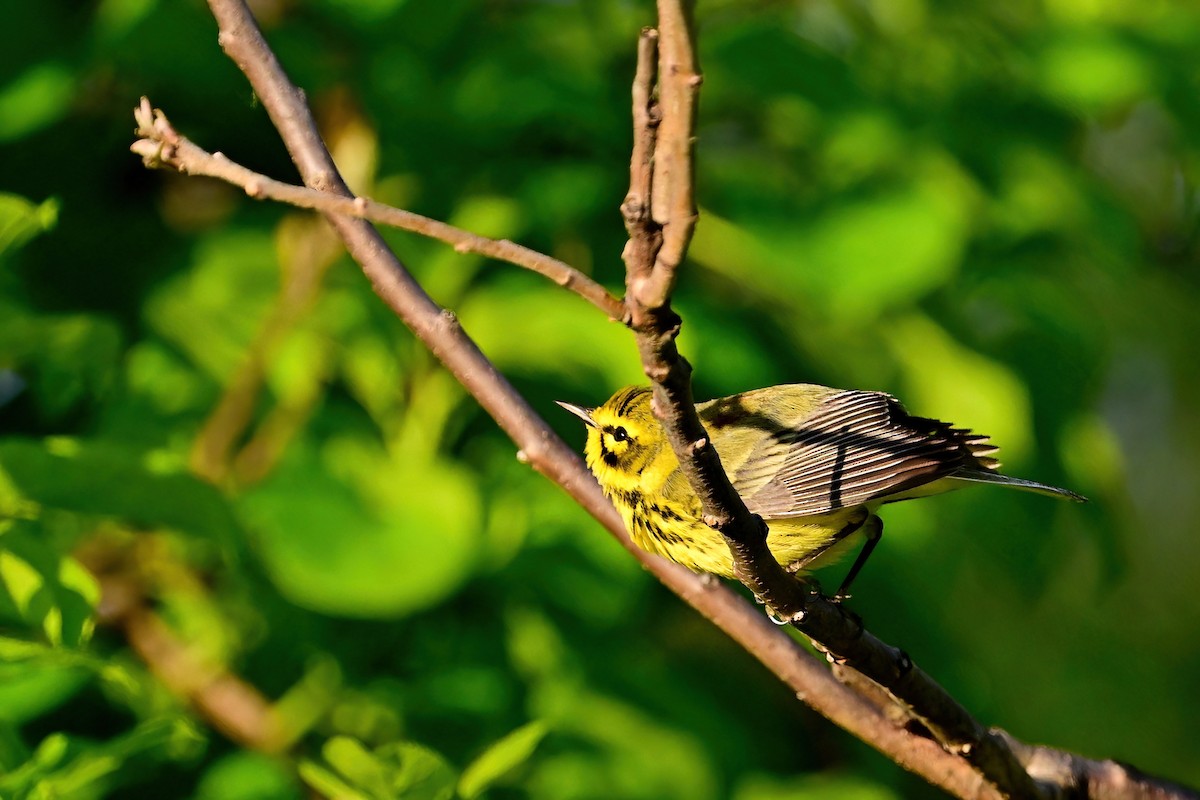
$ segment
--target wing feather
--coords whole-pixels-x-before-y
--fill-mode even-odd
[[[847,391],[833,394],[796,425],[778,427],[737,472],[733,482],[752,511],[770,519],[822,514],[879,500],[946,477],[963,468],[991,471],[999,464],[990,454],[996,451],[986,437],[934,420],[912,416],[890,395],[874,392]]]

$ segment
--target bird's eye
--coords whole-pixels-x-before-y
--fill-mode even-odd
[[[617,427],[612,433],[614,441],[619,442],[627,441],[630,437],[628,433],[624,427]]]

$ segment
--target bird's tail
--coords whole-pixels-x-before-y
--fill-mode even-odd
[[[1077,502],[1086,502],[1087,498],[1069,490],[1030,480],[1008,476],[993,471],[965,468],[957,471],[950,476],[953,479],[970,482],[985,483],[1002,485],[1050,496],[1068,499]]]

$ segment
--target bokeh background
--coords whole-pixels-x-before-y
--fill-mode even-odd
[[[244,79],[218,49],[214,23],[198,0],[14,1],[0,30],[0,629],[0,797],[215,799],[386,797],[872,799],[939,795],[799,705],[767,672],[657,584],[564,494],[517,462],[512,445],[382,305],[318,221],[214,183],[145,170],[130,152],[133,106],[144,93],[197,143],[283,180],[296,174]],[[992,434],[1011,473],[1068,486],[1093,498],[1085,507],[985,487],[886,509],[887,532],[851,602],[878,635],[905,648],[977,715],[1022,737],[1200,784],[1200,540],[1198,525],[1200,10],[1164,0],[812,0],[755,4],[702,0],[697,11],[703,83],[697,173],[702,216],[677,299],[699,398],[799,380],[894,392],[913,410]],[[569,261],[619,292],[634,42],[652,4],[418,0],[264,0],[255,5],[284,66],[308,92],[339,161],[357,191],[491,236],[511,238]],[[401,233],[386,234],[404,261],[570,443],[584,435],[551,401],[597,402],[640,377],[630,334],[545,280]],[[186,652],[192,682],[226,671],[276,705],[275,756],[230,739],[130,647],[129,606],[147,610]]]

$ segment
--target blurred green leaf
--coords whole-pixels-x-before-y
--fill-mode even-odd
[[[919,415],[950,421],[988,435],[1001,449],[1000,457],[1014,465],[1029,457],[1033,445],[1030,404],[1027,391],[1018,378],[1005,366],[960,345],[928,318],[916,314],[890,321],[888,339],[898,363],[902,366],[905,384],[904,400],[910,411]]]
[[[378,800],[368,795],[360,792],[342,780],[330,770],[310,760],[304,760],[299,763],[298,771],[301,779],[318,792],[327,797],[339,800]]]
[[[302,767],[302,777],[317,789],[333,797],[363,798],[367,800],[447,800],[454,795],[455,774],[440,756],[426,748],[409,742],[396,742],[369,752],[358,740],[342,735],[328,740],[322,748],[322,757],[338,772],[337,776],[321,765],[307,761]]]
[[[0,258],[18,247],[38,233],[52,229],[58,220],[59,204],[57,200],[51,199],[35,205],[21,196],[0,192]]]
[[[458,795],[469,800],[479,796],[508,773],[527,761],[548,732],[547,726],[539,721],[534,721],[514,730],[497,741],[465,768],[458,783]]]
[[[1046,93],[1069,106],[1087,113],[1105,112],[1117,106],[1131,103],[1151,89],[1154,81],[1153,69],[1136,49],[1112,36],[1097,32],[1070,34],[1054,38],[1041,56],[1040,70]]]
[[[499,264],[475,254],[463,254],[441,244],[429,258],[423,259],[416,269],[426,291],[439,302],[453,307],[459,303],[464,292],[481,269],[502,268]],[[475,234],[495,239],[517,239],[523,227],[521,210],[511,199],[492,196],[469,196],[462,199],[452,215],[446,220],[450,225]]]
[[[86,685],[90,678],[90,671],[79,666],[39,664],[5,663],[8,659],[4,647],[0,644],[0,717],[6,721],[18,724],[30,721],[57,708],[67,701]]]
[[[223,380],[241,363],[251,342],[278,295],[279,273],[273,240],[266,232],[231,231],[204,239],[197,249],[191,268],[168,282],[146,301],[145,312],[147,322],[154,331],[185,353],[212,378]]]
[[[75,90],[75,79],[70,70],[63,64],[47,61],[30,68],[0,89],[0,143],[25,137],[55,122],[65,115]]]
[[[503,369],[578,378],[598,375],[612,389],[637,381],[641,374],[628,331],[589,311],[576,298],[563,298],[561,292],[522,276],[502,276],[469,296],[458,311],[465,329],[496,364]],[[582,353],[590,354],[584,360],[577,357]]]
[[[913,160],[917,173],[908,185],[871,194],[828,209],[810,223],[793,230],[771,232],[734,225],[710,212],[698,227],[692,249],[693,257],[713,270],[750,282],[765,298],[777,299],[782,290],[843,325],[862,324],[888,308],[913,302],[952,278],[969,237],[969,209],[976,199],[975,189],[955,165],[931,157]]]
[[[36,786],[40,777],[55,767],[66,757],[69,746],[69,739],[64,734],[50,734],[41,741],[37,748],[23,764],[0,776],[0,791],[10,792],[9,796],[20,798],[25,797],[28,790]]]
[[[11,367],[27,381],[45,416],[52,417],[63,415],[84,398],[94,401],[108,388],[120,351],[120,333],[111,321],[87,315],[29,315],[16,306],[0,301],[0,313],[5,315],[6,323],[0,330],[0,364]]]
[[[1126,470],[1120,446],[1113,431],[1103,420],[1095,417],[1087,417],[1076,420],[1064,429],[1059,445],[1059,449],[1064,464],[1075,482],[1089,492],[1094,490],[1088,487],[1110,491],[1121,485],[1126,476]]]
[[[99,599],[99,589],[94,579],[68,556],[61,556],[36,535],[36,526],[31,523],[21,523],[0,535],[0,618],[6,617],[37,629],[54,645],[78,646],[90,638],[93,627],[92,612]]]
[[[7,551],[0,551],[0,581],[19,614],[25,615],[28,611],[30,602],[35,594],[43,587],[44,581],[36,570],[24,561]]]
[[[224,499],[215,489],[187,474],[155,471],[147,454],[109,443],[60,439],[38,441],[10,439],[0,441],[0,464],[16,487],[28,498],[43,506],[84,514],[118,518],[137,526],[162,526],[223,542],[229,541],[237,525]]]
[[[328,740],[322,748],[322,754],[325,760],[353,785],[364,790],[368,796],[382,800],[389,800],[394,797],[386,766],[367,750],[357,741],[349,737],[339,736]]]
[[[537,711],[559,735],[582,737],[596,748],[603,778],[583,792],[580,785],[571,783],[573,770],[563,768],[557,757],[549,754],[537,760],[531,780],[548,796],[568,798],[602,795],[632,798],[672,798],[700,800],[718,797],[718,781],[697,740],[689,733],[617,699],[582,690],[571,682],[551,682],[538,694]]]
[[[127,34],[153,10],[159,0],[101,0],[96,9],[96,29],[98,38],[117,41]]]
[[[137,775],[121,775],[130,758],[151,753],[173,760],[193,758],[204,741],[193,724],[180,717],[149,720],[126,733],[100,743],[78,743],[64,734],[52,734],[44,739],[28,762],[0,779],[0,791],[19,800],[58,800],[80,800],[101,796],[113,785]]]
[[[405,800],[448,800],[453,796],[458,776],[441,755],[415,742],[394,742],[382,746],[376,750],[376,754],[389,770],[392,788],[398,798]]]
[[[278,760],[261,754],[249,752],[237,752],[223,757],[206,770],[196,789],[195,800],[300,800],[302,793],[294,778]]]
[[[436,461],[426,464],[397,462],[370,448],[346,439],[329,443],[318,453],[296,446],[286,464],[239,502],[241,513],[255,534],[259,554],[274,582],[284,594],[298,604],[327,613],[360,617],[388,617],[405,615],[438,604],[468,578],[475,564],[475,548],[481,534],[478,490],[468,474],[453,465]]]
[[[132,393],[147,400],[152,410],[163,417],[170,417],[195,408],[210,397],[209,386],[200,373],[185,362],[181,355],[158,341],[143,341],[131,348],[126,355],[124,380],[127,389]],[[145,423],[144,412],[139,409],[138,421]]]

